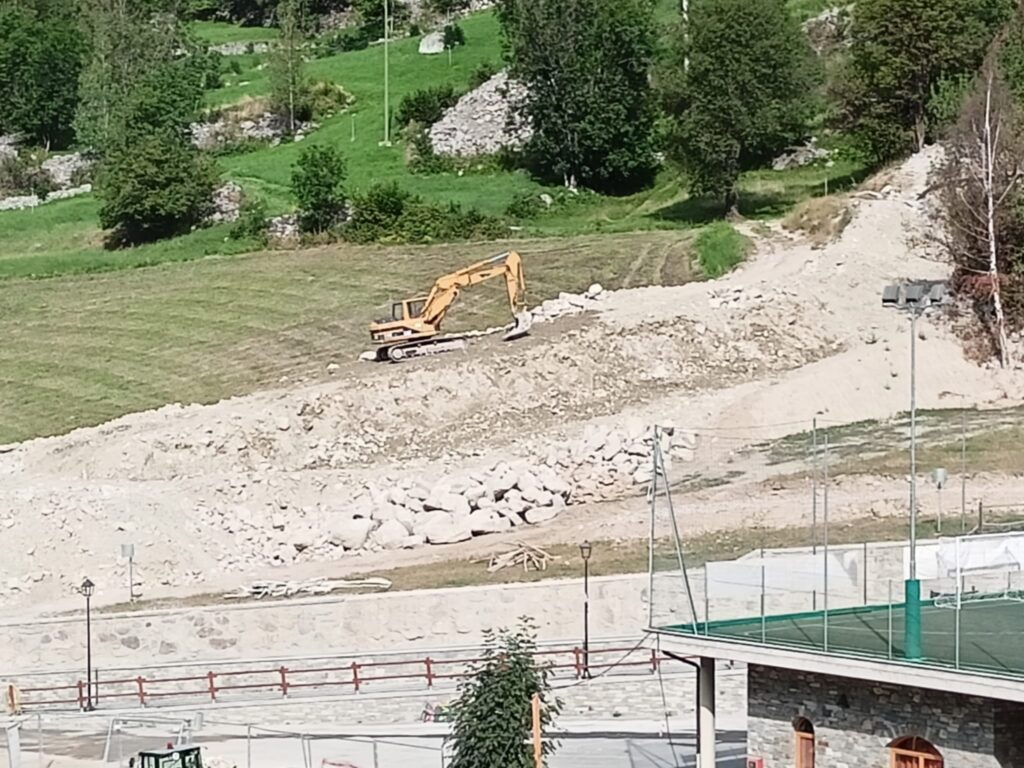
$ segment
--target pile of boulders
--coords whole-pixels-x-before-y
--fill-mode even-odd
[[[454,106],[446,110],[442,118],[429,128],[429,138],[435,153],[447,156],[470,157],[493,154],[505,148],[518,150],[532,137],[532,128],[521,114],[520,105],[525,101],[526,89],[524,85],[508,78],[507,72],[501,71],[472,91],[462,96]]]
[[[75,197],[92,191],[92,185],[83,181],[92,165],[92,161],[78,152],[48,157],[40,163],[40,169],[48,175],[55,188],[44,197],[34,194],[16,195],[0,198],[0,211],[34,208],[45,203]],[[18,157],[17,138],[12,136],[0,136],[0,161]]]
[[[226,56],[250,55],[255,54],[259,55],[268,53],[271,49],[271,43],[267,42],[252,41],[250,42],[229,42],[209,46],[209,51]]]
[[[829,161],[832,151],[819,146],[813,137],[806,143],[799,146],[791,147],[772,161],[772,170],[779,171],[806,166],[821,161]]]
[[[273,146],[279,145],[285,137],[291,135],[290,127],[286,118],[269,111],[250,117],[242,117],[230,114],[221,114],[211,121],[193,123],[190,127],[193,145],[202,150],[216,150],[250,141],[266,142]],[[298,122],[292,139],[299,142],[319,126],[314,122]]]
[[[243,190],[237,183],[229,181],[215,190],[213,196],[213,212],[206,218],[209,223],[233,222],[238,220],[243,199]]]
[[[591,425],[580,438],[551,446],[543,457],[498,462],[478,471],[457,472],[428,483],[421,474],[382,479],[359,487],[339,486],[323,490],[334,502],[322,502],[319,508],[268,505],[263,520],[251,508],[238,503],[205,507],[206,518],[250,551],[233,554],[243,562],[264,560],[274,563],[339,556],[347,553],[417,547],[429,544],[448,544],[554,520],[569,505],[620,498],[646,489],[653,477],[652,454],[653,436],[648,426],[638,422],[619,428]],[[661,447],[666,458],[692,459],[696,446],[696,435],[675,430],[661,432]],[[238,479],[225,492],[240,500],[259,485]]]

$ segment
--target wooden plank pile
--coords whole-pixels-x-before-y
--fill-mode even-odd
[[[343,580],[334,580],[323,578],[315,578],[299,581],[262,580],[256,581],[235,591],[224,595],[224,599],[241,599],[286,598],[298,595],[307,596],[325,595],[340,590],[360,590],[383,591],[390,589],[392,583],[385,578],[373,577],[374,578]]]
[[[552,559],[551,555],[542,549],[519,541],[515,548],[505,553],[492,555],[489,559],[475,562],[488,562],[487,573],[493,573],[511,567],[517,567],[522,566],[525,572],[532,570],[543,571],[547,569],[548,561]]]

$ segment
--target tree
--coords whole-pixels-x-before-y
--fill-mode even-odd
[[[281,33],[270,60],[271,102],[276,112],[285,116],[290,134],[295,134],[297,122],[309,117],[309,87],[304,73],[303,50],[303,11],[302,0],[283,0],[278,8],[278,22]]]
[[[344,190],[346,171],[344,159],[333,146],[323,145],[304,146],[292,175],[292,189],[298,203],[300,214],[300,227],[304,232],[317,233],[326,231],[338,223],[344,211],[346,200]]]
[[[965,103],[960,120],[947,142],[947,154],[940,171],[940,189],[946,220],[942,240],[955,265],[954,284],[960,293],[971,299],[982,321],[989,331],[1002,366],[1009,367],[1012,362],[1007,329],[1024,324],[1024,307],[1020,300],[1024,291],[1024,211],[1024,119],[1000,68],[998,46],[988,57],[972,92]],[[1007,311],[1007,295],[1011,297],[1010,317]]]
[[[385,0],[353,0],[352,6],[356,11],[362,26],[373,40],[383,38],[384,32]],[[409,6],[401,0],[387,0],[387,11],[389,26],[389,37],[393,38],[396,27],[400,27],[407,23],[411,16]]]
[[[859,0],[854,8],[850,59],[840,79],[841,119],[856,135],[866,150],[879,160],[885,160],[922,147],[935,131],[927,110],[932,94],[942,79],[953,79],[976,71],[997,28],[1006,20],[1014,5],[1013,0]]]
[[[75,120],[78,141],[102,155],[109,151],[111,142],[121,138],[130,97],[142,79],[156,67],[179,57],[179,52],[188,42],[175,16],[165,11],[167,0],[81,0],[81,21],[87,33],[91,54],[81,77],[79,92],[80,100]]]
[[[783,0],[705,0],[692,6],[688,24],[665,76],[666,108],[672,118],[668,154],[686,170],[692,194],[722,196],[729,214],[738,213],[738,179],[742,170],[759,165],[804,135],[813,111],[813,88],[817,75],[808,42]]]
[[[129,245],[184,233],[200,224],[209,210],[217,176],[213,161],[199,152],[191,143],[190,124],[195,118],[201,98],[205,66],[201,59],[177,56],[161,62],[147,62],[148,69],[136,73],[131,91],[123,96],[112,116],[101,150],[97,192],[101,201],[100,220],[102,226],[113,231],[107,243],[112,246]]]
[[[534,768],[531,743],[531,700],[535,694],[540,696],[542,704],[541,716],[542,728],[549,728],[562,703],[552,696],[547,669],[537,663],[534,627],[524,618],[518,628],[484,632],[485,646],[481,661],[472,666],[470,678],[460,685],[458,698],[452,703],[453,725],[451,741],[453,752],[450,768]],[[543,755],[550,756],[555,750],[557,744],[546,738],[542,745]]]
[[[609,193],[630,192],[651,182],[655,169],[653,134],[656,110],[649,79],[656,39],[651,0],[499,0],[498,9],[511,76],[525,84],[528,91],[521,109],[534,132],[525,152],[535,172],[543,178],[561,181],[573,189],[578,184]]]
[[[214,164],[168,131],[159,131],[149,135],[136,137],[128,143],[112,151],[101,167],[97,188],[101,199],[100,220],[102,227],[114,230],[107,243],[112,246],[130,245],[185,233],[202,220],[211,208],[211,195],[216,183]]]
[[[0,6],[0,104],[4,105],[0,117],[0,133],[19,133],[30,141],[54,148],[65,148],[75,136],[72,127],[78,99],[78,81],[87,45],[74,17],[67,8],[38,1]]]

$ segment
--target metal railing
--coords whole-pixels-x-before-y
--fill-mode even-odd
[[[142,707],[173,699],[178,703],[216,703],[243,691],[261,698],[286,698],[295,692],[358,693],[370,690],[388,691],[431,690],[440,681],[457,681],[469,676],[472,666],[484,660],[480,657],[436,658],[426,656],[407,660],[355,661],[308,660],[274,666],[256,663],[247,666],[163,677],[153,673],[132,675],[124,672],[113,678],[94,677],[90,701],[95,708],[110,704],[114,708]],[[537,650],[536,657],[556,678],[581,680],[618,670],[635,673],[640,670],[654,674],[663,658],[656,650],[642,647],[591,647],[587,653],[579,646]],[[9,701],[17,700],[20,712],[75,708],[86,711],[90,703],[89,685],[83,678],[63,685],[35,685],[23,677],[16,691],[8,690]],[[406,687],[384,687],[382,683],[412,683]]]

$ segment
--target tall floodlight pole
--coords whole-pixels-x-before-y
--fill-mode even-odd
[[[390,24],[388,0],[383,0],[384,25],[384,133],[383,146],[391,146],[390,135],[389,87],[389,44],[390,32],[389,28]]]
[[[945,295],[945,284],[934,281],[919,281],[901,285],[890,285],[883,290],[882,305],[909,311],[911,316],[910,378],[910,547],[908,577],[905,583],[905,608],[904,657],[909,660],[920,659],[922,654],[920,583],[917,576],[917,505],[916,482],[916,345],[917,332],[916,328],[918,317],[931,306],[942,301]]]
[[[91,640],[91,598],[94,593],[95,585],[89,578],[85,578],[77,591],[85,598],[86,632],[86,699],[83,709],[91,712],[94,708],[92,673]]]

